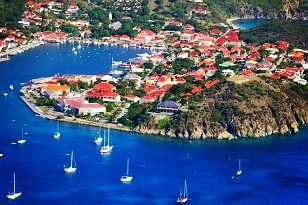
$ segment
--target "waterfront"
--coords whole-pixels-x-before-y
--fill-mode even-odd
[[[227,22],[233,26],[235,28],[245,29],[249,29],[254,27],[267,20],[265,19],[247,19],[235,18],[231,18],[233,19],[228,19]]]
[[[174,204],[185,179],[187,180],[190,204],[304,204],[308,202],[307,154],[308,142],[307,136],[308,132],[307,128],[302,129],[299,134],[288,136],[275,136],[258,139],[249,139],[229,141],[219,141],[213,140],[188,142],[184,140],[170,139],[159,136],[149,136],[115,130],[111,130],[111,139],[115,149],[108,155],[102,156],[99,152],[100,148],[93,143],[93,139],[97,136],[98,127],[60,123],[61,138],[57,140],[52,137],[58,123],[36,116],[19,98],[19,90],[23,83],[38,77],[70,73],[87,73],[91,74],[108,73],[111,68],[111,56],[116,60],[126,60],[146,50],[128,49],[122,49],[115,47],[108,47],[84,46],[77,55],[73,54],[71,44],[60,45],[53,44],[39,47],[22,54],[14,56],[8,61],[0,63],[1,73],[0,89],[8,92],[8,96],[0,98],[1,123],[0,128],[0,153],[5,154],[0,160],[1,171],[0,176],[0,204],[96,204],[100,203],[113,204]],[[13,202],[7,201],[5,196],[12,188],[12,172],[16,172],[16,178],[18,187],[22,193],[22,197]],[[69,158],[66,154],[74,150],[78,168],[76,174],[66,175],[63,170],[63,165],[69,164]],[[120,184],[120,178],[125,172],[126,158],[130,158],[132,174],[134,178],[131,184]],[[28,134],[24,136],[28,141],[23,145],[14,145],[10,144],[20,138],[22,126]],[[238,158],[242,159],[243,174],[238,178],[232,179],[236,171]],[[14,91],[7,91],[10,84],[14,85]]]

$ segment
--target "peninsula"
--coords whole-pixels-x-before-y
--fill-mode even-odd
[[[225,19],[230,16],[298,19],[302,19],[306,12],[301,9],[306,7],[300,0],[294,5],[284,1],[274,5],[278,12],[267,12],[267,5],[253,3],[233,6],[232,1],[225,1],[225,7],[219,2],[206,4],[202,1],[125,1],[104,1],[104,5],[98,1],[81,1],[32,1],[24,2],[24,7],[13,9],[20,21],[1,22],[4,26],[0,28],[0,57],[9,61],[9,57],[30,48],[29,42],[36,46],[46,43],[75,43],[72,51],[75,55],[83,45],[88,45],[133,47],[152,50],[151,54],[141,54],[126,62],[113,62],[114,70],[109,73],[93,75],[65,74],[34,80],[22,89],[22,98],[37,114],[48,118],[92,125],[103,125],[112,124],[114,128],[136,131],[142,133],[166,135],[172,137],[202,139],[208,138],[229,139],[244,137],[258,137],[281,133],[293,133],[308,123],[307,98],[307,66],[308,52],[305,47],[294,47],[292,38],[272,40],[263,40],[257,43],[256,37],[231,26]],[[8,6],[16,7],[15,3],[4,3]],[[247,12],[243,14],[242,7],[247,7]]]

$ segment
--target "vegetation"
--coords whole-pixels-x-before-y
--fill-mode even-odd
[[[20,19],[24,11],[26,0],[0,0],[0,25],[5,25],[5,23],[8,28],[15,28],[17,27],[17,23]]]
[[[267,42],[273,43],[280,40],[289,42],[292,46],[297,47],[304,48],[308,48],[308,23],[304,21],[284,20],[278,20],[273,19],[264,22],[253,28],[246,30],[241,31],[240,38],[244,40],[244,41],[248,43],[261,44]]]

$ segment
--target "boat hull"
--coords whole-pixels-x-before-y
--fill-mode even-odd
[[[7,198],[10,199],[15,199],[19,197],[20,195],[21,197],[21,192],[17,193],[11,193],[7,195]]]
[[[131,176],[122,176],[120,180],[122,181],[120,182],[129,182],[134,178]]]
[[[66,173],[70,173],[75,172],[77,168],[71,167],[67,167],[69,168],[64,168],[64,170]]]
[[[103,147],[102,147],[100,151],[102,154],[109,153],[113,148],[113,146],[105,146]]]
[[[26,142],[26,140],[18,140],[17,142],[20,144],[22,144]]]

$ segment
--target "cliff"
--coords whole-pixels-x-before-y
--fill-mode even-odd
[[[136,131],[143,133],[165,135],[171,137],[199,139],[211,138],[222,139],[226,139],[250,137],[250,138],[259,137],[275,134],[289,134],[298,132],[300,126],[308,124],[308,103],[307,92],[298,92],[298,85],[291,83],[286,83],[282,84],[266,79],[259,82],[255,81],[240,85],[236,85],[230,82],[226,83],[216,90],[209,90],[194,98],[193,102],[190,102],[190,108],[188,112],[183,112],[173,117],[173,122],[167,129],[157,129],[155,122],[155,118],[151,117],[148,121],[137,127]]]

